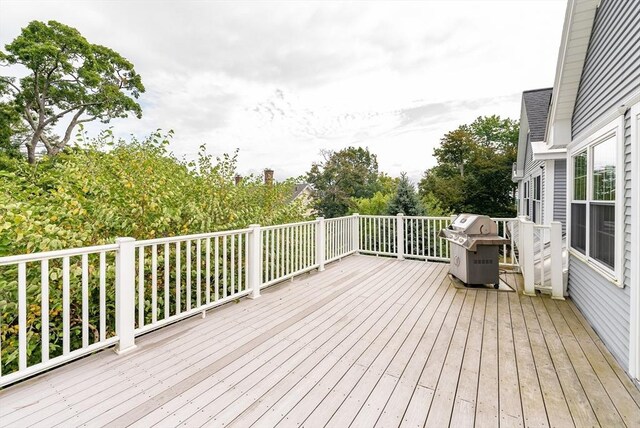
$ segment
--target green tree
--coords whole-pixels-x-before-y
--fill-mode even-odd
[[[353,198],[371,198],[380,188],[377,157],[365,148],[349,147],[336,152],[330,151],[323,151],[324,162],[313,164],[307,175],[307,180],[315,189],[315,202],[314,207],[319,214],[329,218],[346,215],[354,206]]]
[[[424,209],[412,183],[408,179],[407,174],[403,172],[400,177],[396,192],[390,200],[387,209],[387,214],[394,215],[401,213],[408,216],[419,216],[424,214]]]
[[[358,213],[364,215],[386,215],[389,202],[393,194],[389,193],[385,193],[378,191],[370,198],[352,198],[351,202],[352,206],[349,213]]]
[[[47,22],[31,21],[13,41],[5,46],[6,52],[0,51],[0,65],[6,66],[21,65],[27,69],[28,74],[20,79],[8,76],[0,76],[0,95],[10,96],[30,132],[25,144],[29,163],[35,163],[37,146],[42,142],[49,156],[57,155],[69,142],[77,125],[96,120],[106,123],[111,119],[127,117],[130,112],[140,119],[142,111],[140,106],[135,100],[145,90],[140,77],[136,72],[132,63],[110,48],[90,43],[75,29],[55,21]],[[52,135],[52,128],[60,124],[65,132],[60,136]],[[67,118],[65,125],[60,122]]]
[[[442,138],[440,147],[433,151],[438,165],[426,171],[419,185],[421,199],[435,202],[443,212],[473,212],[495,216],[513,216],[515,212],[513,192],[515,186],[511,179],[511,166],[516,159],[519,124],[516,120],[502,119],[498,116],[478,117],[473,123],[459,127]]]
[[[0,102],[0,153],[3,153],[9,157],[19,157],[20,155],[19,147],[21,143],[20,137],[24,135],[25,130],[21,123],[21,119],[19,113],[14,104],[4,102]]]

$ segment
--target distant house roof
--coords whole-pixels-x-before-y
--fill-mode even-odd
[[[551,99],[553,88],[545,88],[541,89],[533,90],[523,92],[523,100],[526,112],[530,135],[530,141],[536,142],[539,141],[544,141]]]
[[[296,184],[295,188],[294,189],[293,194],[291,199],[293,200],[297,198],[307,187],[311,188],[310,184],[306,183],[302,183],[300,184]]]

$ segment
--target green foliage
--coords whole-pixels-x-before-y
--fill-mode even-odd
[[[127,117],[131,113],[140,118],[142,113],[141,108],[135,100],[145,90],[141,78],[134,69],[133,64],[110,48],[90,43],[75,29],[55,21],[47,22],[31,21],[13,41],[5,46],[6,52],[0,51],[0,65],[11,66],[20,65],[27,69],[28,74],[20,79],[8,76],[0,76],[0,95],[8,95],[30,130],[30,137],[25,143],[30,163],[35,162],[36,146],[42,142],[50,156],[59,153],[69,142],[75,127],[79,124],[97,119],[105,123],[111,119]],[[62,136],[50,136],[51,129],[65,116],[71,117]]]
[[[21,121],[19,112],[14,104],[5,102],[0,102],[0,152],[8,157],[20,157],[19,145],[19,141],[17,138],[23,129],[21,125]]]
[[[364,215],[386,215],[388,205],[392,195],[391,193],[385,193],[378,191],[370,198],[352,198],[351,203],[353,207],[348,214],[357,213]]]
[[[367,149],[349,147],[337,152],[328,151],[323,153],[325,161],[321,163],[314,163],[307,175],[307,180],[315,189],[315,208],[319,214],[329,218],[343,216],[355,208],[353,199],[370,198],[379,190],[381,185],[379,179],[377,157]]]
[[[236,170],[237,153],[214,158],[201,149],[198,161],[187,163],[179,161],[166,151],[171,134],[156,132],[144,141],[133,140],[128,142],[115,139],[109,130],[96,139],[51,158],[46,157],[35,166],[0,153],[0,256],[111,243],[120,235],[143,239],[243,228],[252,223],[267,225],[304,220],[304,209],[299,204],[289,202],[294,185],[293,181],[264,185],[260,177],[248,176],[237,187],[233,181]],[[2,346],[2,372],[6,374],[17,367],[17,267],[13,265],[0,267],[0,342]],[[38,263],[28,266],[27,290],[28,312],[27,320],[29,364],[40,361],[40,273]],[[59,355],[61,351],[62,303],[62,265],[57,258],[50,263],[50,284],[51,356]],[[81,345],[81,257],[72,257],[70,261],[71,307],[71,350]],[[98,257],[90,256],[89,261],[90,282],[89,313],[92,344],[97,333],[99,298],[96,276],[99,266]],[[114,281],[113,259],[107,259],[107,336],[113,336]],[[164,254],[160,251],[157,264],[162,268]],[[174,284],[176,272],[172,269],[169,280]],[[171,260],[176,259],[173,247],[170,254]],[[158,278],[164,278],[160,269]],[[159,305],[165,304],[159,296]]]
[[[402,172],[401,176],[395,193],[388,203],[387,212],[388,215],[395,215],[399,213],[409,216],[419,216],[424,215],[424,210],[413,185],[409,180],[406,173]]]
[[[442,138],[440,147],[434,150],[434,155],[438,161],[438,165],[426,171],[419,185],[419,192],[423,200],[437,202],[437,207],[447,213],[474,212],[497,217],[506,217],[515,215],[514,195],[515,184],[511,181],[511,166],[516,159],[519,124],[511,119],[502,119],[498,116],[478,117],[471,125],[463,125],[453,131],[448,133]]]

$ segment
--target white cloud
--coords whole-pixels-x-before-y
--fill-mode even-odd
[[[115,120],[112,124],[120,135],[144,135],[157,128],[176,130],[173,150],[180,156],[194,157],[203,142],[215,155],[239,147],[242,173],[257,172],[267,166],[276,169],[276,177],[304,174],[323,148],[336,149],[350,145],[367,146],[378,155],[381,168],[394,175],[407,170],[415,181],[428,166],[433,166],[432,152],[443,133],[482,114],[496,114],[518,118],[521,90],[551,86],[565,6],[565,1],[447,1],[370,3],[145,1],[0,1],[0,45],[11,41],[29,21],[54,19],[78,28],[90,41],[110,46],[132,61],[143,78],[147,91],[142,97],[144,119]]]

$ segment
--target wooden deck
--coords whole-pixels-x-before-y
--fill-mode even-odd
[[[206,317],[185,320],[137,339],[138,349],[121,356],[107,350],[0,391],[0,426],[109,426],[120,427],[223,426],[254,427],[287,426],[386,427],[403,426],[606,426],[640,427],[640,394],[570,301],[560,302],[544,297],[526,297],[516,292],[456,289],[447,276],[447,264],[407,261],[355,255],[327,266],[326,272],[309,274],[264,290],[261,299],[244,300],[209,311]]]

